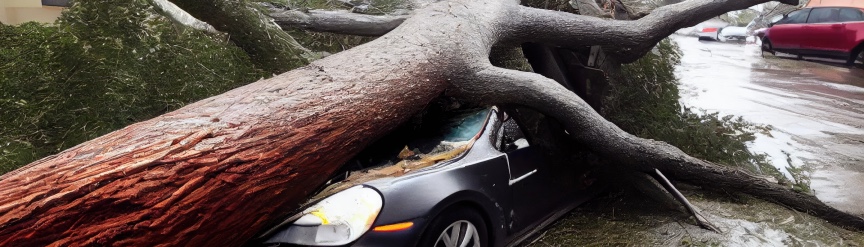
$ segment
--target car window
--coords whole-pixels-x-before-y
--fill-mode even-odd
[[[809,18],[808,17],[807,23],[827,23],[838,22],[840,9],[838,8],[816,8],[811,11]]]
[[[854,8],[842,8],[839,13],[839,21],[842,22],[863,21],[864,21],[864,12],[862,12],[862,10]]]
[[[780,20],[775,24],[787,24],[806,23],[808,17],[810,13],[810,9],[802,9],[804,10],[800,10],[792,12],[785,18]]]

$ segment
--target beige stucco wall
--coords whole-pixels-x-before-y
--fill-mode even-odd
[[[30,21],[34,21],[48,23],[53,23],[60,15],[63,8],[59,7],[42,6],[40,0],[0,0],[0,22],[9,25],[15,25]]]

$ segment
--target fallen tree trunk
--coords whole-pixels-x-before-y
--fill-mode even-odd
[[[216,245],[238,245],[303,201],[341,165],[368,144],[413,115],[444,90],[445,80],[438,68],[453,68],[445,58],[414,47],[408,39],[397,42],[385,42],[352,50],[296,70],[207,99],[154,119],[136,124],[85,143],[0,177],[0,246],[76,245],[191,246]],[[394,53],[386,56],[373,54],[385,49]]]
[[[260,81],[105,135],[0,177],[0,245],[214,245],[239,245],[266,226],[274,223],[305,199],[341,165],[368,144],[404,122],[443,92],[473,102],[529,107],[557,120],[573,140],[627,169],[652,173],[655,167],[679,181],[718,185],[794,206],[855,229],[864,229],[862,219],[834,210],[815,199],[742,172],[695,159],[668,144],[642,139],[625,133],[599,115],[581,99],[552,80],[532,73],[513,71],[492,66],[489,62],[490,48],[501,42],[518,43],[534,40],[548,44],[626,46],[613,50],[615,55],[627,60],[648,52],[651,46],[633,41],[655,42],[694,21],[677,16],[704,17],[764,2],[760,0],[695,0],[662,8],[636,22],[613,21],[521,7],[513,1],[469,0],[436,3],[417,11],[399,27],[376,40],[275,77]],[[649,26],[650,32],[630,28],[625,25]]]

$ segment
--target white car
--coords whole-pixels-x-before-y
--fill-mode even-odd
[[[728,25],[727,23],[717,20],[710,20],[699,24],[695,26],[692,32],[700,40],[719,41],[718,34],[720,30]]]
[[[747,36],[747,27],[728,26],[720,29],[718,36],[718,40],[723,41],[737,41],[742,42],[746,40]]]

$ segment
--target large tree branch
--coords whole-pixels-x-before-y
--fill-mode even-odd
[[[462,97],[489,104],[514,104],[526,106],[557,119],[565,128],[570,136],[598,154],[620,164],[625,168],[650,173],[658,169],[670,175],[673,179],[704,187],[708,189],[742,192],[782,204],[827,220],[842,226],[864,231],[864,219],[827,206],[814,196],[795,192],[790,189],[752,175],[742,170],[718,165],[691,157],[677,148],[666,143],[637,137],[625,132],[602,117],[580,98],[553,80],[538,74],[504,69],[489,65],[478,69],[476,73],[454,82],[450,92]]]
[[[640,19],[632,21],[610,20],[555,11],[532,8],[523,6],[515,9],[509,24],[513,30],[504,39],[521,43],[530,41],[568,47],[576,47],[596,45],[603,46],[607,54],[614,56],[626,63],[635,61],[647,52],[658,42],[681,28],[695,25],[711,17],[734,10],[743,9],[758,4],[767,2],[770,0],[692,0],[655,9],[652,13]],[[784,0],[783,3],[797,3],[797,0]]]
[[[230,40],[249,54],[255,64],[267,71],[273,73],[281,73],[308,63],[309,51],[304,48],[295,40],[256,9],[250,7],[243,1],[213,0],[169,0],[196,18],[210,24],[220,31],[230,35]]]
[[[379,15],[381,16],[353,13],[346,11],[334,11],[316,10],[302,11],[277,8],[270,6],[268,15],[273,18],[276,23],[284,29],[290,29],[295,28],[319,32],[328,32],[342,34],[369,36],[378,36],[383,35],[399,26],[410,15]]]

